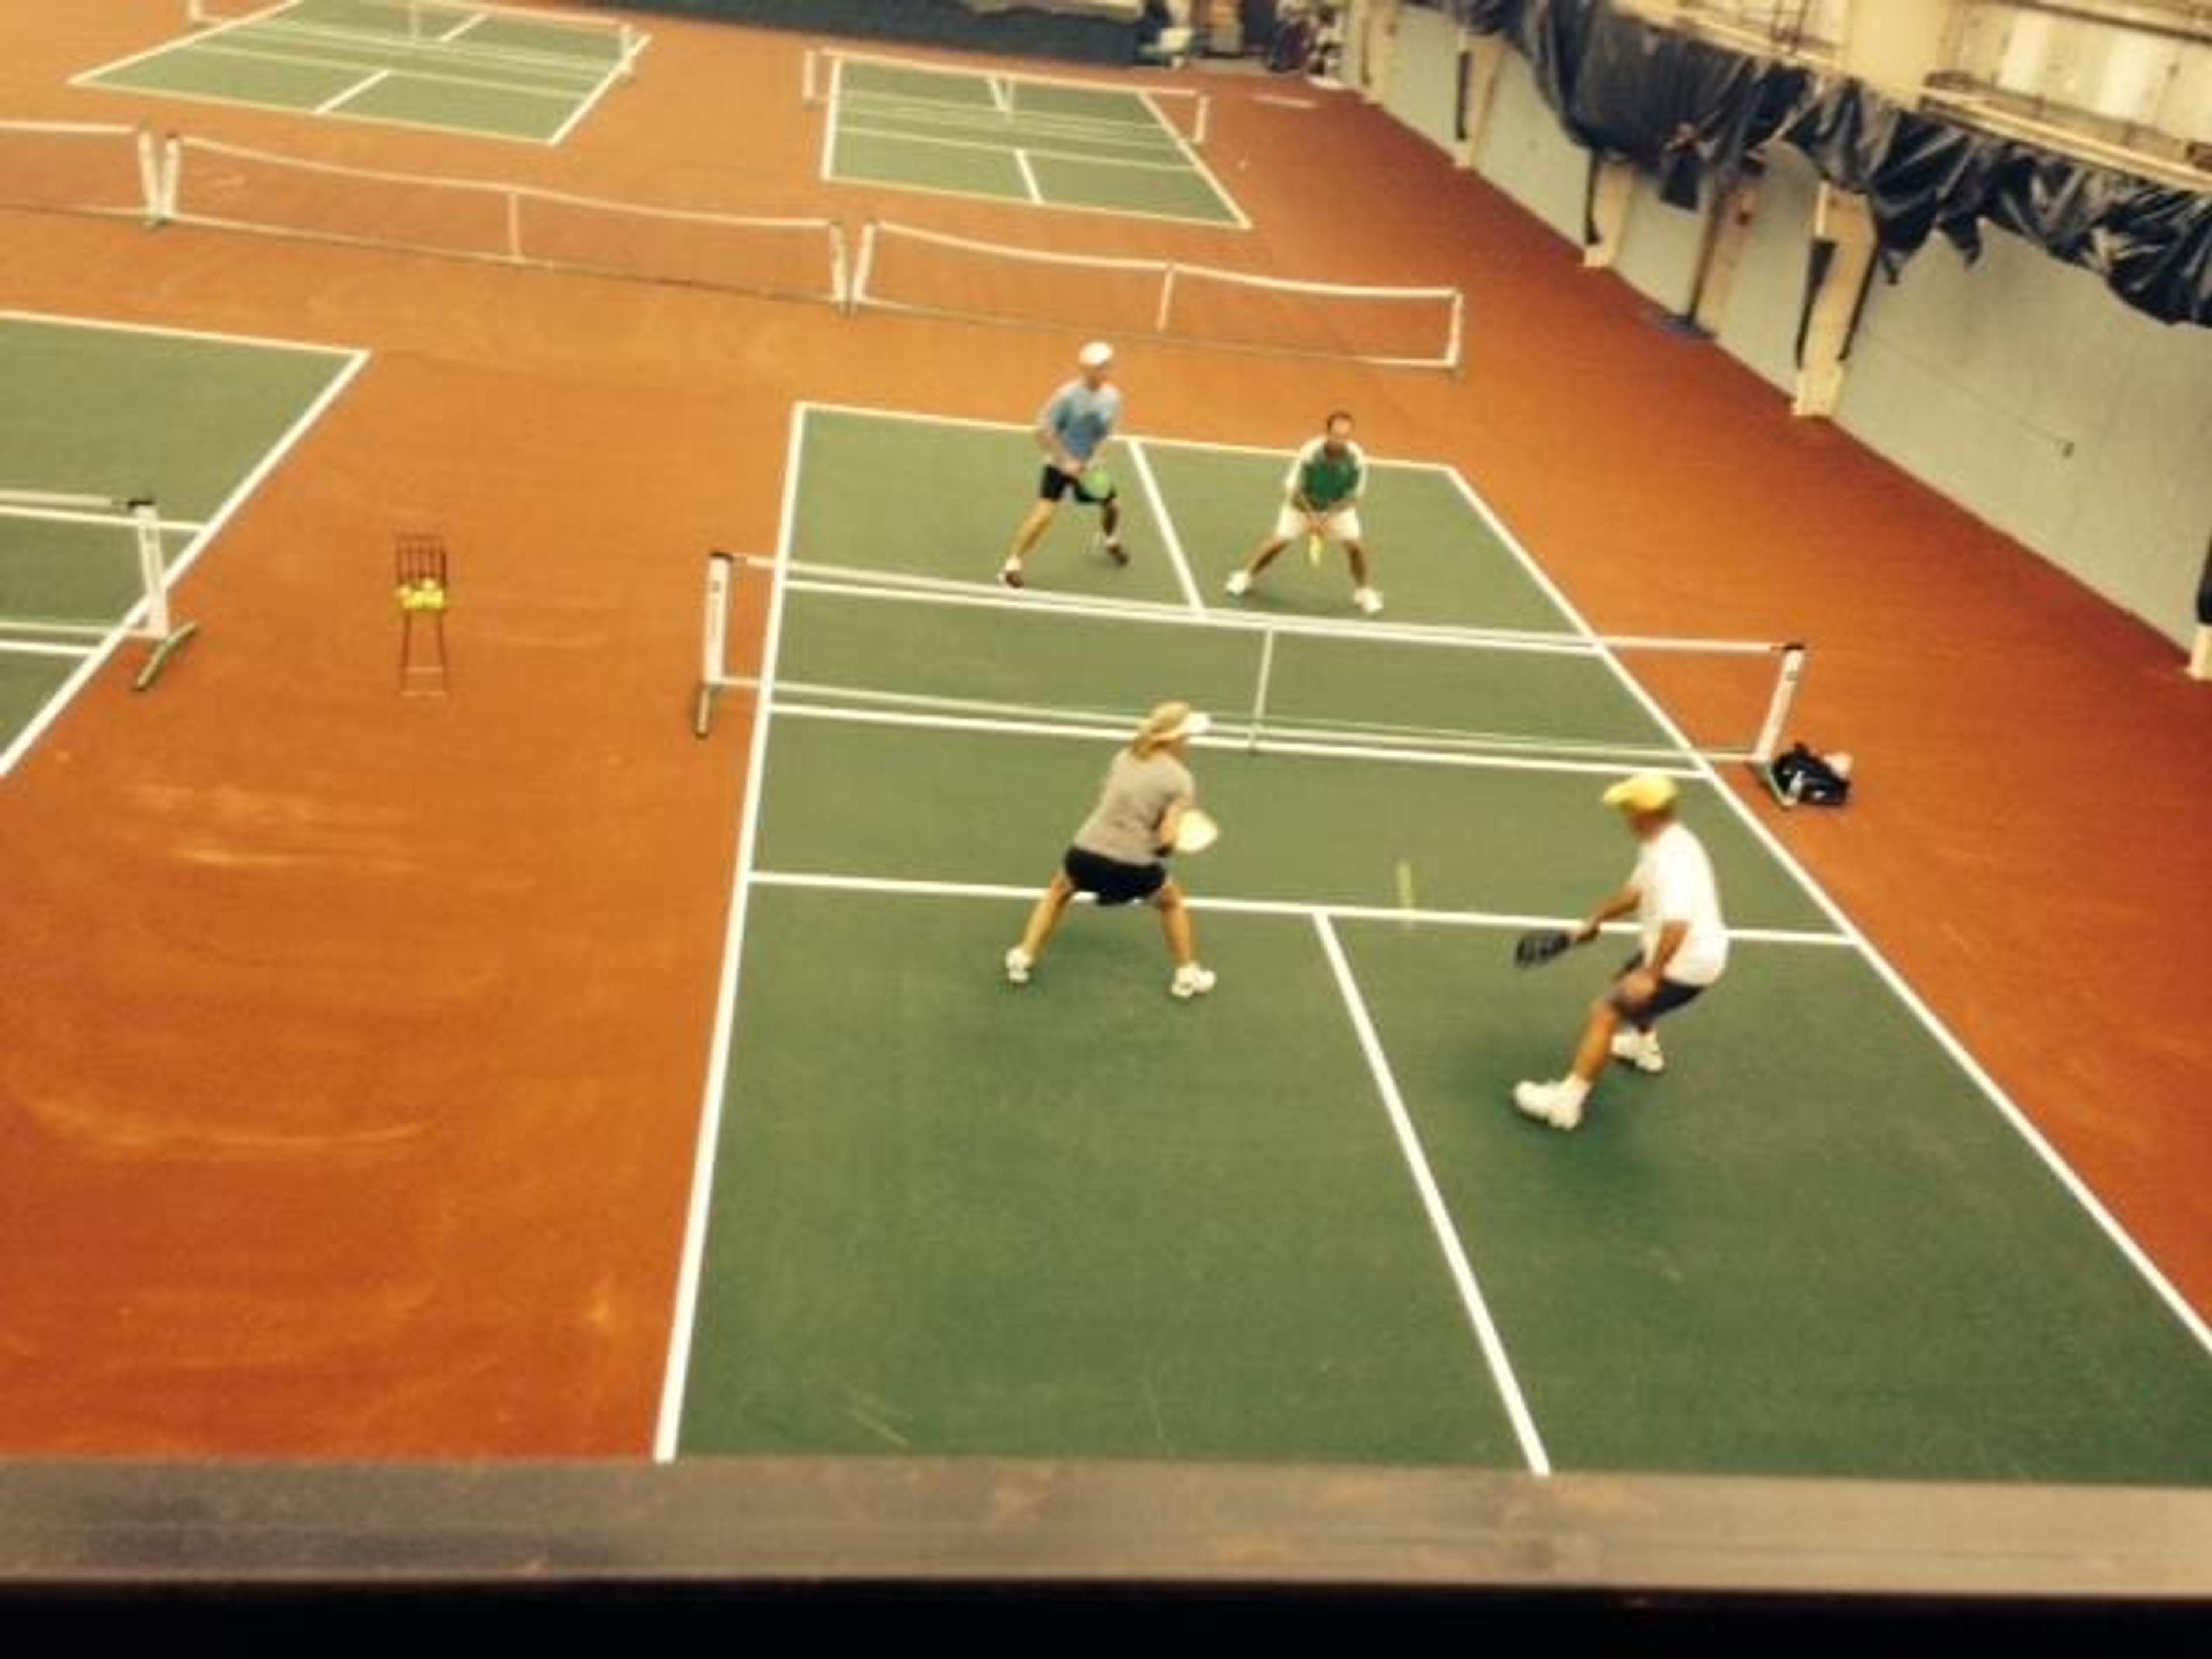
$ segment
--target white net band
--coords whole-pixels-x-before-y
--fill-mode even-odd
[[[889,222],[865,227],[852,296],[854,307],[1174,340],[1240,349],[1350,359],[1382,366],[1455,369],[1461,356],[1463,301],[1455,288],[1358,285],[1275,276],[1169,261],[1071,254],[981,241]]]

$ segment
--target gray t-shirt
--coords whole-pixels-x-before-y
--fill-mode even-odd
[[[1117,752],[1108,771],[1099,802],[1074,836],[1074,845],[1086,851],[1128,865],[1148,865],[1158,860],[1159,823],[1170,804],[1194,799],[1194,782],[1188,769],[1164,748],[1140,760],[1131,748]]]

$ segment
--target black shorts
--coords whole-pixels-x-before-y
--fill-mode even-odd
[[[1617,987],[1607,997],[1608,1003],[1620,1014],[1644,1027],[1696,1000],[1708,987],[1692,985],[1662,977],[1651,1000],[1638,1006],[1624,1002]],[[1644,957],[1640,951],[1626,960],[1616,976],[1616,981],[1644,968]]]
[[[1092,496],[1085,490],[1079,478],[1073,477],[1048,463],[1042,471],[1039,489],[1040,499],[1056,503],[1072,489],[1077,502],[1087,505],[1103,505],[1115,499],[1118,490],[1109,490],[1104,496]]]
[[[1163,886],[1168,873],[1163,864],[1128,865],[1072,845],[1064,855],[1062,869],[1078,890],[1092,894],[1101,906],[1114,906],[1151,898]]]

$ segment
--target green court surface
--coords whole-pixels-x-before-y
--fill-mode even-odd
[[[622,26],[580,14],[530,13],[438,0],[291,0],[220,20],[168,45],[82,73],[72,83],[293,111],[557,144],[630,69],[643,40]]]
[[[1578,915],[1626,873],[1632,846],[1596,795],[1627,762],[1676,736],[1449,471],[1384,466],[1366,511],[1371,536],[1419,544],[1425,614],[1462,629],[1540,626],[1580,651],[1504,651],[1468,634],[1389,641],[1363,619],[1275,612],[1285,702],[1252,747],[1247,656],[1267,629],[1205,603],[1248,538],[1227,532],[1271,501],[1281,462],[1248,452],[1144,441],[1122,465],[1145,480],[1137,561],[1119,571],[1079,546],[1066,520],[1034,564],[1062,597],[987,586],[1035,465],[1021,430],[803,410],[763,697],[726,700],[729,722],[759,714],[690,1253],[660,1440],[662,1454],[913,1452],[2183,1485],[2212,1481],[2212,1345],[2197,1322],[1698,757],[1676,750],[1685,813],[1713,855],[1737,944],[1727,979],[1669,1024],[1669,1069],[1608,1076],[1574,1135],[1525,1121],[1508,1104],[1516,1079],[1556,1075],[1576,1025],[1632,933],[1529,973],[1510,963],[1519,929]],[[1213,994],[1177,1003],[1155,920],[1079,906],[1027,987],[1007,985],[1000,962],[1095,791],[1125,712],[1178,695],[1224,715],[1191,763],[1223,842],[1181,865]],[[1465,743],[1394,748],[1412,725],[1472,730],[1470,707],[1498,731]],[[1417,608],[1413,570],[1398,568],[1392,614]],[[1404,678],[1396,657],[1452,662]]]
[[[278,342],[173,332],[0,312],[0,489],[121,499],[146,495],[156,501],[172,587],[240,504],[359,368],[361,353]],[[16,505],[0,507],[0,776],[11,769],[74,693],[122,643],[129,621],[146,597],[126,515]]]
[[[1249,223],[1194,147],[1204,107],[1194,95],[1176,90],[956,69],[854,54],[830,53],[822,176],[826,179],[880,184],[927,192],[989,197],[1034,205],[1244,228]]]

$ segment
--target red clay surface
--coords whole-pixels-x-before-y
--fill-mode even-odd
[[[1020,420],[1066,369],[1068,339],[241,237],[9,214],[0,305],[368,348],[374,360],[182,586],[204,635],[149,697],[111,671],[1,787],[0,1449],[14,1453],[639,1455],[651,1445],[672,1312],[744,778],[741,703],[705,744],[687,735],[703,550],[775,546],[790,406],[800,398]],[[2184,679],[2173,647],[1826,426],[1800,423],[1748,370],[1650,326],[1640,300],[1422,142],[1342,95],[1302,112],[1253,101],[1266,82],[1222,79],[1211,159],[1264,229],[1243,234],[872,192],[816,179],[819,114],[798,108],[799,39],[655,17],[644,69],[559,151],[66,88],[67,75],[161,39],[175,20],[113,0],[0,20],[0,102],[18,116],[132,120],[404,171],[469,173],[727,211],[880,213],[952,231],[1104,250],[1173,252],[1340,279],[1461,283],[1474,318],[1465,380],[1134,344],[1124,350],[1130,427],[1143,434],[1288,445],[1344,403],[1375,453],[1455,462],[1592,618],[1604,629],[1816,639],[1817,653],[1793,733],[1862,757],[1860,798],[1844,813],[1769,815],[1778,831],[2202,1310],[2212,1308],[2212,1138],[2203,1127],[2208,945],[2193,900],[2212,888],[2212,689]],[[398,698],[391,538],[421,526],[443,531],[455,561],[452,696]],[[1362,155],[1355,198],[1316,202],[1306,167]],[[1027,480],[1005,479],[1010,531]]]

